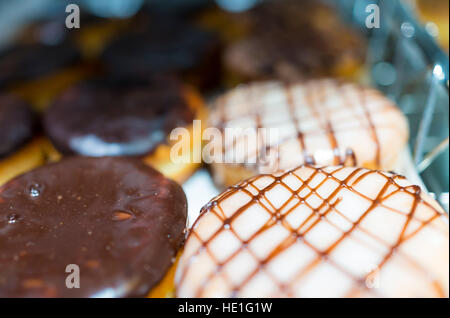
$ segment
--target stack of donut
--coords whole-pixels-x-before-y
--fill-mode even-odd
[[[425,191],[397,173],[409,136],[407,120],[397,106],[380,92],[360,83],[364,72],[365,45],[362,37],[343,23],[330,6],[314,1],[268,0],[243,13],[226,13],[210,6],[200,12],[164,13],[146,7],[134,17],[122,20],[89,17],[81,30],[60,29],[61,18],[38,22],[13,45],[0,55],[0,297],[449,297],[449,229],[447,213]],[[194,224],[188,224],[187,198],[181,186],[202,164],[190,159],[194,152],[201,152],[216,186],[224,191],[204,206]],[[213,128],[221,135],[205,145],[192,138],[181,146],[189,159],[175,162],[170,154],[175,142],[168,137],[173,130],[181,127],[200,140],[202,131],[194,132],[194,120],[202,120],[202,129]],[[73,271],[82,273],[80,282],[68,274]],[[208,106],[204,98],[214,96]],[[244,132],[228,137],[230,131]]]

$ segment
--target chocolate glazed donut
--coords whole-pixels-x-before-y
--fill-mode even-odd
[[[66,42],[55,45],[47,45],[40,43],[26,43],[18,44],[0,53],[0,88],[20,81],[25,81],[49,74],[69,65],[72,65],[79,60],[80,54],[73,44]]]
[[[184,126],[192,122],[194,116],[183,97],[181,84],[173,78],[165,77],[159,77],[151,80],[136,78],[108,78],[89,81],[69,89],[60,96],[49,109],[44,118],[44,126],[48,135],[58,150],[65,154],[77,154],[89,156],[136,156],[149,154],[160,144],[165,142],[167,134],[175,127]]]
[[[231,45],[224,54],[224,64],[233,72],[237,73],[246,80],[277,79],[291,82],[314,77],[334,76],[339,77],[351,77],[358,67],[363,64],[365,55],[365,44],[363,38],[340,21],[337,16],[333,7],[318,1],[276,0],[278,1],[265,1],[243,14],[242,20],[247,21],[251,33],[245,38]]]
[[[186,196],[180,186],[138,160],[131,158],[99,158],[71,157],[56,163],[47,165],[16,178],[0,188],[0,297],[107,297],[144,296],[164,275],[175,259],[176,254],[184,239],[187,210]],[[80,288],[66,288],[66,268],[70,263],[79,266]]]
[[[181,76],[190,83],[201,88],[210,88],[217,83],[220,70],[220,42],[214,33],[197,28],[178,17],[161,15],[149,17],[135,28],[133,32],[125,34],[112,42],[104,51],[101,59],[105,63],[107,71],[116,76],[147,76],[151,74],[174,74]]]
[[[35,121],[35,117],[30,107],[23,101],[10,95],[0,95],[0,159],[6,156],[16,150],[32,137],[34,131]]]

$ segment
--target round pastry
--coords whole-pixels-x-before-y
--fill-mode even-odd
[[[223,139],[215,138],[208,145],[218,151],[207,154],[207,160],[212,163],[213,174],[217,183],[223,185],[231,185],[256,174],[291,169],[303,163],[323,165],[351,165],[384,170],[392,170],[408,140],[408,126],[405,118],[396,106],[379,92],[373,89],[332,79],[322,79],[293,84],[286,84],[279,82],[266,82],[241,85],[218,98],[214,103],[215,107],[210,114],[209,125],[221,129]],[[235,131],[241,132],[234,136]]]
[[[219,42],[213,34],[194,27],[181,20],[171,16],[165,16],[159,17],[155,16],[143,26],[138,27],[111,42],[104,51],[102,58],[109,72],[117,76],[147,76],[153,74],[176,74],[184,77],[186,81],[199,88],[209,88],[217,83],[220,63],[219,54]]]
[[[224,192],[205,206],[189,234],[176,274],[176,292],[179,297],[428,297],[449,297],[449,232],[448,217],[440,206],[417,186],[412,184],[402,176],[381,171],[339,166],[321,168],[310,166],[303,166],[285,173],[260,175],[242,182]]]
[[[89,67],[76,65],[80,58],[79,50],[68,40],[60,43],[46,44],[39,42],[29,42],[19,43],[11,47],[0,53],[0,88],[7,89],[29,101],[35,109],[41,111],[46,107],[55,95],[68,85],[80,79],[90,72]]]
[[[96,58],[100,55],[106,45],[118,34],[124,30],[130,25],[130,19],[120,18],[110,18],[100,17],[93,14],[80,8],[80,28],[67,28],[66,23],[67,13],[65,13],[65,3],[59,8],[55,8],[53,16],[43,17],[26,26],[20,33],[16,40],[20,43],[39,43],[49,45],[54,45],[66,43],[71,43],[71,45],[75,45],[80,54],[83,58],[88,60]]]
[[[173,78],[159,77],[154,79],[126,78],[108,78],[89,81],[77,85],[69,89],[57,98],[44,117],[44,127],[49,137],[57,149],[63,154],[77,154],[87,156],[142,156],[146,162],[150,163],[166,175],[179,181],[183,180],[197,168],[198,164],[191,162],[180,164],[170,161],[170,151],[168,136],[173,129],[179,127],[191,127],[194,119],[199,117],[204,109],[202,101],[192,89],[184,86]]]
[[[130,158],[98,158],[73,157],[35,169],[12,180],[0,188],[0,268],[0,297],[110,297],[145,296],[163,277],[172,264],[184,239],[187,209],[186,197],[181,187],[138,160]]]
[[[8,83],[13,82],[24,81],[48,74],[60,69],[68,64],[73,63],[78,57],[78,51],[73,47],[67,44],[63,45],[57,45],[53,46],[41,44],[19,44],[8,49],[0,54],[0,85],[3,86]]]
[[[8,155],[19,148],[33,136],[35,123],[35,117],[32,111],[27,104],[23,101],[10,95],[0,95],[0,140],[2,141],[0,144],[0,158]]]
[[[107,45],[120,34],[130,27],[131,23],[130,19],[106,18],[100,17],[93,15],[88,12],[81,12],[81,19],[80,23],[82,26],[75,34],[75,42],[78,44],[83,55],[87,59],[95,59],[100,56]]]
[[[11,95],[0,94],[0,185],[17,175],[33,168],[41,164],[45,161],[44,155],[42,151],[43,142],[42,138],[32,138],[35,131],[35,116],[27,103]]]
[[[363,37],[346,26],[340,21],[333,8],[317,1],[276,0],[263,2],[249,11],[242,14],[249,30],[245,38],[229,45],[224,54],[224,64],[230,78],[234,78],[240,81],[267,79],[295,80],[313,77],[348,77],[357,78],[361,76],[365,57],[365,45]]]

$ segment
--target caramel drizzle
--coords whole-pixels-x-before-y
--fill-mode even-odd
[[[294,275],[290,282],[298,282],[322,262],[327,262],[351,279],[355,284],[349,295],[368,289],[365,282],[370,273],[362,277],[356,277],[329,258],[330,253],[357,229],[388,248],[388,250],[377,267],[380,271],[397,250],[400,245],[416,235],[433,220],[441,216],[447,217],[421,198],[421,190],[417,185],[402,187],[395,180],[405,178],[397,174],[387,175],[379,171],[356,168],[343,181],[333,175],[345,167],[339,167],[330,173],[321,168],[305,166],[314,170],[307,180],[303,180],[294,172],[298,169],[285,172],[279,176],[274,176],[265,174],[254,177],[232,187],[208,203],[202,210],[199,217],[194,224],[188,236],[188,242],[192,235],[201,243],[201,247],[197,249],[181,268],[181,274],[178,286],[182,285],[189,268],[196,255],[205,250],[213,261],[217,264],[216,269],[203,280],[195,293],[195,297],[201,297],[210,279],[220,274],[226,278],[226,274],[222,270],[235,256],[245,249],[259,264],[244,280],[241,284],[233,286],[231,296],[236,297],[239,292],[260,270],[270,277],[281,293],[291,296],[295,294],[290,285],[277,281],[265,267],[271,260],[294,244],[299,241],[308,246],[316,253],[316,258]],[[391,211],[405,216],[405,213],[384,205],[383,202],[399,192],[405,193],[413,197],[413,202],[395,244],[390,246],[380,238],[358,226],[373,209],[380,206]],[[260,204],[272,217],[255,233],[247,240],[241,240],[241,246],[224,261],[220,263],[208,246],[222,231],[229,230],[239,239],[239,235],[234,231],[232,222],[254,204]],[[264,259],[259,259],[251,249],[247,247],[252,240],[276,224],[280,224],[291,233]],[[353,222],[335,207],[341,200],[338,195],[344,188],[371,202],[370,206],[361,214],[357,221]],[[305,239],[305,235],[321,222],[326,222],[343,233],[326,251],[321,251]],[[381,175],[386,181],[376,198],[372,199],[352,188],[371,174]],[[206,213],[212,213],[223,222],[221,227],[204,242],[195,231],[196,226]],[[237,192],[245,193],[252,199],[227,218],[219,204]],[[281,185],[291,193],[291,197],[277,210],[264,194],[277,185]],[[296,228],[292,228],[285,218],[301,204],[307,205],[313,212]],[[445,296],[444,289],[436,279],[429,277],[429,273],[412,259],[402,255],[411,265],[422,273],[439,296]],[[344,218],[353,225],[346,232],[340,229],[325,217],[332,211]],[[326,198],[321,197],[316,191],[329,179],[336,181],[340,185]],[[432,217],[425,221],[414,219],[414,215],[419,205],[425,205],[435,212]],[[282,181],[288,175],[296,177],[302,184],[299,189],[293,190]],[[253,183],[263,177],[270,177],[273,181],[261,190]],[[319,197],[323,202],[316,208],[312,207],[306,200],[313,194]],[[406,236],[405,234],[409,224],[413,219],[421,224],[415,231]],[[319,174],[324,175],[323,179],[317,186],[313,187],[308,184]],[[299,200],[295,204],[282,214],[283,211],[293,200]],[[306,196],[302,197],[298,194],[305,189],[310,191]],[[385,195],[390,186],[394,186],[395,190]],[[251,187],[257,194],[253,194],[247,187]],[[376,295],[376,290],[371,289],[370,292]],[[355,236],[351,240],[359,241]]]
[[[307,150],[306,145],[304,138],[304,135],[300,128],[300,122],[298,118],[297,117],[295,110],[295,103],[292,94],[292,90],[291,86],[289,86],[285,88],[285,93],[289,109],[290,114],[295,126],[297,137],[302,153],[304,162],[311,165],[315,164],[315,162],[314,157],[309,155]]]
[[[308,151],[305,140],[306,135],[323,134],[325,131],[333,156],[333,162],[326,163],[332,165],[358,166],[356,154],[352,148],[342,149],[339,145],[335,130],[330,119],[332,113],[328,113],[328,109],[324,108],[325,112],[321,112],[320,105],[316,105],[316,98],[321,102],[326,100],[325,90],[324,87],[328,82],[320,82],[318,91],[313,95],[314,82],[306,81],[302,84],[307,95],[305,107],[309,107],[313,116],[305,116],[302,120],[315,120],[321,125],[321,129],[315,132],[311,131],[305,134],[300,128],[301,119],[296,115],[296,104],[293,95],[292,88],[295,87],[291,84],[282,84],[288,107],[289,112],[296,130],[295,137],[298,140],[303,159],[299,164],[304,163],[310,165],[315,165],[316,161],[313,154]],[[367,128],[374,143],[376,148],[375,153],[375,158],[376,167],[380,168],[380,154],[381,146],[378,138],[377,131],[370,112],[366,105],[367,102],[365,89],[356,89],[364,115],[368,125]],[[228,119],[226,111],[227,101],[227,96],[225,95],[218,99],[219,119],[219,128],[223,132],[225,126]],[[337,80],[332,80],[333,88],[339,91],[343,99],[343,104],[353,108],[355,103],[350,102],[342,87],[347,83]],[[254,110],[245,115],[255,117],[256,129],[263,127],[261,119],[264,111],[257,107],[261,105],[256,105]],[[245,104],[251,104],[255,101],[254,87],[251,83],[247,88],[248,92]],[[266,145],[265,148],[266,153],[278,145],[283,143],[292,139],[292,136],[287,136],[279,141],[276,145]],[[250,154],[246,154],[244,160],[247,166]],[[226,153],[226,147],[223,142],[222,155]],[[280,157],[278,152],[277,162],[279,167],[280,161]],[[236,145],[238,140],[233,140],[233,148]],[[261,146],[257,148],[261,151]],[[345,152],[341,155],[342,150]]]
[[[372,119],[372,116],[366,105],[366,96],[365,91],[359,89],[358,96],[360,100],[360,104],[366,118],[369,125],[371,137],[375,145],[376,149],[375,159],[376,167],[380,168],[380,157],[381,145],[379,141],[375,125]]]
[[[346,159],[342,160],[339,152],[339,148],[336,136],[332,125],[330,120],[328,116],[325,115],[326,127],[322,127],[328,136],[328,140],[334,156],[334,160],[333,164],[338,165],[343,164]],[[312,87],[308,89],[308,86],[312,86],[307,84],[307,91],[309,103],[311,109],[315,117],[318,121],[321,125],[321,116],[315,104]],[[323,93],[319,95],[319,100],[324,102],[325,98]]]

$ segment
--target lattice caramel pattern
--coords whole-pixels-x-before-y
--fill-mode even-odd
[[[449,242],[448,217],[439,205],[417,186],[413,185],[400,175],[369,169],[339,166],[320,168],[309,166],[302,166],[296,169],[276,175],[265,174],[254,177],[228,189],[205,206],[190,232],[176,274],[177,297],[361,297],[448,296]]]
[[[250,151],[240,153],[241,145],[246,143],[247,133],[236,140],[222,142],[223,157],[227,158],[234,154],[236,163],[242,163],[246,166],[251,166],[261,173],[269,173],[281,170],[288,170],[303,164],[359,166],[391,170],[395,164],[399,154],[405,147],[408,136],[408,127],[405,117],[393,103],[375,89],[331,79],[319,79],[293,84],[286,84],[279,82],[264,82],[241,85],[218,98],[214,103],[214,109],[211,114],[209,124],[223,130],[230,128],[256,131],[261,128],[276,130],[277,134],[256,145],[249,144]],[[256,166],[248,164],[255,162],[254,158],[267,152],[272,159],[270,164]]]

